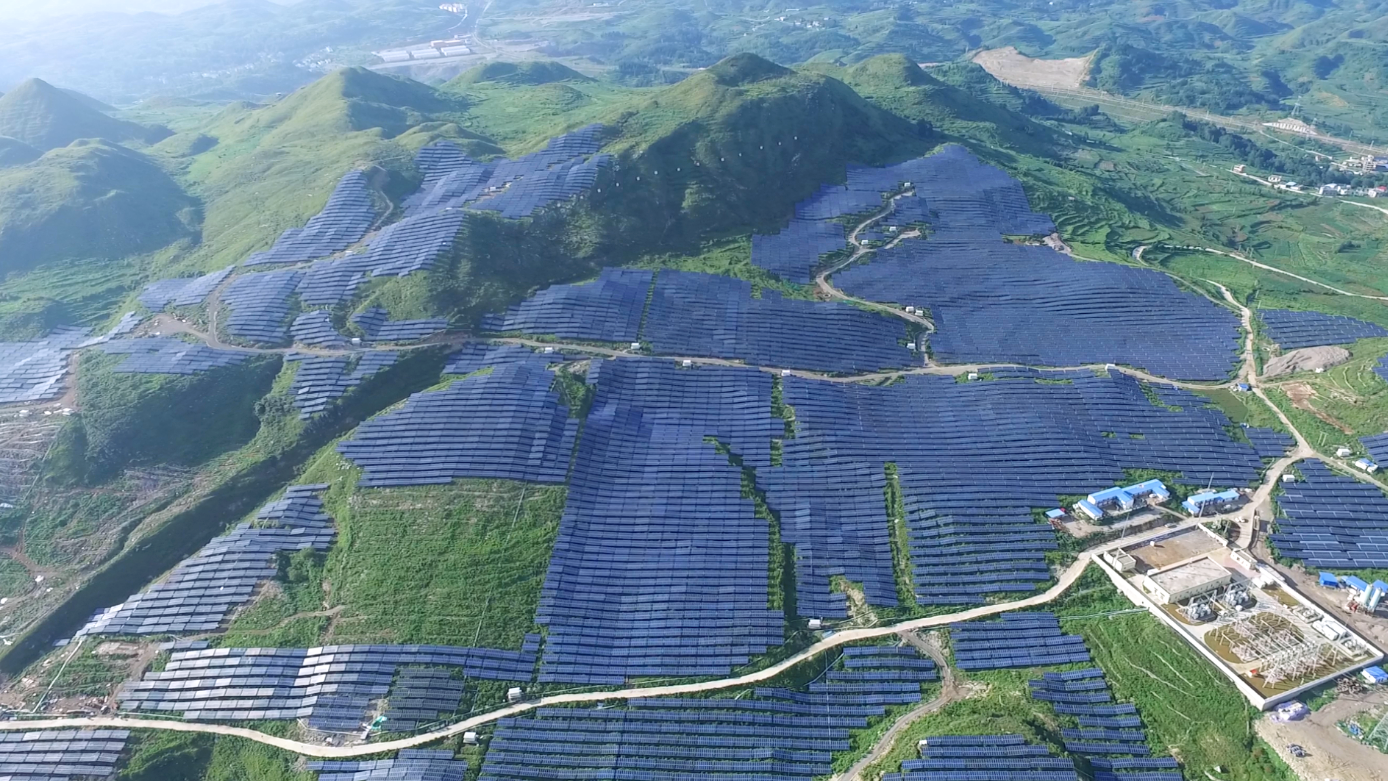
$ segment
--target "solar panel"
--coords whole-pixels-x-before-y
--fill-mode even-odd
[[[495,332],[517,331],[529,334],[550,334],[563,338],[617,342],[630,342],[638,339],[643,313],[654,276],[651,270],[605,268],[595,281],[573,285],[556,285],[545,289],[502,314],[485,317],[482,323],[483,329]]]
[[[1058,619],[1051,613],[1003,613],[1000,621],[961,623],[951,624],[950,633],[956,667],[962,670],[984,670],[1042,666],[1091,661],[1082,637],[1062,634]],[[1056,699],[1056,692],[1049,695],[1056,702],[1080,700],[1087,703],[1091,699],[1081,698]]]
[[[319,496],[325,485],[290,486],[281,498],[261,508],[255,524],[239,523],[230,533],[216,538],[190,558],[180,563],[166,578],[120,604],[98,612],[76,635],[134,635],[213,631],[219,628],[231,610],[250,601],[257,586],[278,573],[277,557],[280,553],[311,549],[326,552],[335,535],[332,519],[326,514]]]
[[[320,213],[309,219],[304,227],[287,229],[268,250],[251,255],[243,264],[247,266],[270,264],[298,263],[325,257],[344,250],[362,239],[375,221],[376,215],[369,181],[363,171],[351,171],[342,178]]]
[[[1313,459],[1297,464],[1305,480],[1283,485],[1277,502],[1283,517],[1279,518],[1271,540],[1280,555],[1303,561],[1307,567],[1369,569],[1388,567],[1388,498],[1375,486],[1335,473],[1321,461]]]
[[[597,388],[569,485],[568,498],[543,590],[536,622],[548,627],[540,680],[616,684],[633,677],[719,675],[782,642],[784,616],[769,606],[769,528],[742,494],[742,469],[729,462],[729,453],[759,468],[769,465],[771,436],[783,428],[770,414],[771,376],[756,370],[718,367],[685,370],[668,361],[638,360],[595,362],[588,375]]]
[[[67,372],[69,353],[91,342],[86,329],[71,327],[59,327],[42,338],[23,342],[0,342],[0,403],[15,403],[41,401],[58,397],[63,393],[62,379]]]
[[[290,299],[304,275],[302,270],[282,270],[241,275],[233,279],[221,293],[220,301],[231,309],[223,327],[229,335],[254,343],[277,344],[285,342],[288,336],[284,323],[290,311]]]
[[[317,781],[463,781],[467,768],[466,762],[447,750],[406,749],[399,752],[395,758],[380,760],[353,760],[311,761],[307,763],[307,768],[318,773]]]
[[[1388,330],[1376,324],[1341,315],[1333,315],[1312,311],[1260,309],[1257,316],[1263,321],[1270,339],[1285,350],[1326,345],[1348,344],[1360,339],[1388,336]]]
[[[397,693],[406,701],[434,693],[450,696],[456,689],[452,677],[428,679],[409,675],[398,679],[397,672],[414,667],[447,668],[467,678],[501,681],[528,681],[533,677],[534,654],[490,649],[427,645],[341,645],[307,649],[247,648],[214,648],[173,652],[163,671],[146,673],[142,680],[123,684],[116,695],[122,709],[179,714],[183,718],[196,721],[305,720],[311,729],[335,732],[360,732],[372,700],[389,699]]]
[[[553,375],[548,370],[525,363],[497,367],[490,373],[456,381],[442,390],[414,393],[401,408],[362,423],[352,438],[339,443],[337,451],[364,470],[362,485],[372,487],[447,483],[459,477],[516,479],[548,483],[563,483],[579,425],[552,387]]]
[[[127,356],[112,369],[118,373],[140,373],[190,375],[241,363],[252,355],[246,352],[211,348],[201,343],[191,343],[170,337],[144,337],[135,339],[117,339],[101,343],[97,346],[103,353]]]
[[[0,778],[29,781],[72,781],[78,778],[113,778],[117,765],[124,751],[129,734],[128,730],[98,729],[78,730],[45,730],[13,731],[0,734]]]
[[[395,352],[385,351],[370,351],[354,356],[312,356],[289,354],[285,359],[298,362],[291,390],[300,419],[307,419],[326,410],[333,401],[345,395],[364,380],[393,365],[399,355]]]
[[[169,306],[194,306],[202,304],[210,293],[233,271],[234,265],[198,277],[161,280],[147,285],[137,299],[141,305],[153,312],[161,312]]]
[[[1361,436],[1360,441],[1375,462],[1381,464],[1388,464],[1388,433],[1362,437]]]
[[[756,298],[751,282],[702,273],[662,270],[657,276],[641,337],[658,353],[682,356],[706,356],[744,361],[751,365],[794,368],[843,373],[859,373],[921,364],[921,357],[907,348],[908,335],[904,321],[837,302],[818,302],[782,298],[775,290],[763,289]]]
[[[410,342],[422,340],[447,328],[448,320],[441,318],[402,320],[390,320],[388,311],[382,307],[373,307],[353,315],[350,321],[364,332],[367,339],[376,342]]]
[[[314,347],[331,348],[341,348],[347,344],[346,338],[337,331],[333,323],[331,313],[325,310],[316,310],[301,314],[291,323],[290,332],[292,340],[296,343]]]

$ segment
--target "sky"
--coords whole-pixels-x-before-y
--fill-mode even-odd
[[[198,7],[215,4],[221,0],[0,0],[0,19],[9,18],[35,19],[49,17],[58,17],[99,11],[176,13]],[[271,0],[283,4],[288,4],[289,0]]]

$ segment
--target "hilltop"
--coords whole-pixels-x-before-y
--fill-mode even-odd
[[[196,203],[162,170],[145,156],[106,141],[78,141],[69,146],[51,151],[26,165],[0,170],[0,273],[7,273],[58,260],[78,258],[116,258],[157,249],[181,238],[191,238]]]
[[[595,80],[560,63],[549,61],[528,61],[523,63],[491,62],[477,66],[463,73],[443,85],[444,89],[457,88],[479,83],[488,82],[534,85],[561,82],[591,82]]]
[[[39,79],[29,79],[0,98],[0,136],[8,136],[43,151],[65,146],[78,139],[97,138],[117,143],[136,142],[144,144],[154,143],[170,134],[167,129],[146,127],[114,118],[103,113],[101,104],[93,99],[60,89]]]

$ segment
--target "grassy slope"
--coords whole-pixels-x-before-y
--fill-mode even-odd
[[[169,134],[166,129],[146,127],[108,116],[89,98],[59,89],[39,79],[28,79],[0,98],[0,136],[9,136],[42,151],[63,147],[78,139],[103,139],[116,143],[130,142],[153,143]]]
[[[0,170],[0,273],[26,270],[42,263],[65,259],[97,258],[110,259],[157,249],[179,239],[189,237],[196,220],[195,204],[160,167],[140,153],[102,141],[86,141],[51,151],[32,163]]]
[[[360,489],[355,486],[362,473],[328,447],[324,448],[297,482],[330,484],[324,501],[338,528],[338,540],[324,561],[306,560],[288,570],[272,593],[236,617],[221,644],[230,646],[240,644],[301,646],[325,643],[399,642],[518,648],[525,633],[535,631],[533,619],[565,495],[564,487],[529,485],[501,480],[461,480],[445,486],[391,489]]]

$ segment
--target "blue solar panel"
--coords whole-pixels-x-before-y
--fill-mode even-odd
[[[829,220],[812,220],[795,218],[779,234],[767,235],[760,234],[752,236],[751,259],[754,264],[788,281],[807,285],[812,282],[811,275],[823,255],[845,249],[848,245],[845,229],[841,222]]]
[[[700,273],[662,270],[657,277],[642,335],[656,353],[683,356],[707,356],[744,361],[751,365],[795,368],[844,373],[859,373],[921,364],[921,357],[906,347],[908,335],[903,321],[844,304],[785,299],[772,289],[762,289],[760,298],[754,298],[751,282]]]
[[[499,365],[492,372],[459,380],[441,390],[416,393],[401,408],[372,419],[359,426],[353,438],[339,443],[337,451],[364,470],[362,486],[385,486],[441,484],[463,477],[512,479],[561,484],[565,479],[579,424],[551,387],[554,375],[545,369],[528,364]]]
[[[303,228],[293,228],[284,232],[269,250],[253,254],[244,263],[248,266],[266,264],[295,263],[321,258],[343,250],[362,239],[370,228],[376,217],[369,180],[362,171],[352,171],[345,175],[330,196],[322,211],[310,219]]]
[[[307,768],[318,773],[317,781],[463,781],[467,768],[466,762],[447,750],[407,749],[402,751],[394,758],[381,760],[313,761],[307,763]]]
[[[1265,325],[1270,339],[1285,350],[1314,346],[1346,344],[1362,339],[1388,336],[1388,330],[1376,324],[1341,315],[1333,315],[1312,311],[1262,309],[1257,313]]]
[[[229,267],[194,278],[181,278],[162,280],[147,285],[136,300],[151,311],[158,312],[169,306],[195,306],[201,304],[206,298],[233,270],[234,266]]]
[[[94,730],[40,730],[0,732],[0,778],[16,781],[71,781],[75,779],[114,778],[118,764],[125,750],[129,732],[125,730],[98,729]]]
[[[439,318],[404,320],[390,320],[387,310],[381,307],[373,307],[353,315],[350,321],[364,332],[368,340],[376,342],[409,342],[422,340],[447,328],[447,319]]]
[[[1366,449],[1374,461],[1379,464],[1388,464],[1388,433],[1369,436],[1361,437],[1360,442]]]
[[[394,364],[399,354],[387,351],[371,351],[354,356],[314,356],[291,354],[286,359],[299,362],[292,387],[295,408],[299,410],[301,419],[307,419],[326,410],[330,404],[369,377]]]
[[[541,291],[534,296],[511,308],[504,314],[483,318],[483,329],[496,332],[517,331],[530,334],[550,334],[564,338],[598,341],[629,342],[638,339],[643,313],[654,275],[651,270],[605,268],[596,281],[573,285],[556,285]]]
[[[290,300],[305,272],[297,270],[283,270],[260,273],[244,274],[233,279],[221,293],[220,301],[230,308],[230,315],[225,319],[224,328],[229,335],[248,341],[271,344],[280,344],[288,339],[285,322],[290,310]]]
[[[1270,538],[1281,556],[1304,561],[1307,567],[1368,569],[1388,567],[1388,499],[1376,486],[1337,474],[1318,459],[1299,462],[1298,467],[1305,479],[1296,483],[1285,484],[1277,502],[1284,517],[1278,520],[1276,531]]]
[[[314,347],[331,348],[341,348],[347,344],[346,338],[337,331],[333,323],[331,313],[325,310],[316,310],[301,314],[291,323],[290,336],[295,343]]]
[[[405,700],[421,698],[429,685],[421,678],[396,674],[411,667],[448,668],[467,678],[503,681],[529,681],[533,675],[534,654],[490,649],[428,645],[342,645],[308,649],[247,648],[214,648],[173,652],[164,670],[146,673],[141,680],[124,684],[116,695],[122,709],[178,714],[193,721],[306,720],[309,728],[332,732],[360,732],[372,702],[401,694]],[[457,690],[451,678],[433,678],[450,696]]]
[[[1062,635],[1058,619],[1050,613],[1004,613],[1000,622],[952,623],[950,630],[955,663],[960,670],[982,670],[1040,666],[1091,661],[1081,636]]]
[[[723,443],[750,466],[769,465],[771,436],[783,428],[770,414],[771,376],[755,370],[705,367],[684,371],[670,362],[636,359],[596,362],[588,374],[597,391],[584,431],[536,619],[548,627],[540,680],[617,684],[634,677],[678,675],[721,675],[781,642],[784,618],[779,610],[769,609],[769,528],[742,494],[742,471],[708,439]]]
[[[280,553],[311,549],[325,552],[335,537],[332,519],[326,513],[318,496],[325,485],[289,486],[283,497],[264,506],[257,515],[256,524],[241,523],[227,534],[213,540],[192,557],[179,564],[163,581],[115,606],[98,612],[77,635],[132,635],[214,631],[221,625],[231,610],[250,601],[257,586],[278,573],[277,557]]]
[[[1245,425],[1242,430],[1253,446],[1258,456],[1265,459],[1277,459],[1287,454],[1295,445],[1295,441],[1291,435],[1273,429],[1254,427]]]
[[[134,339],[116,339],[101,343],[97,346],[103,353],[127,356],[112,369],[118,373],[141,373],[190,375],[240,363],[252,355],[246,352],[215,349],[200,343],[191,343],[169,337],[145,337]]]

